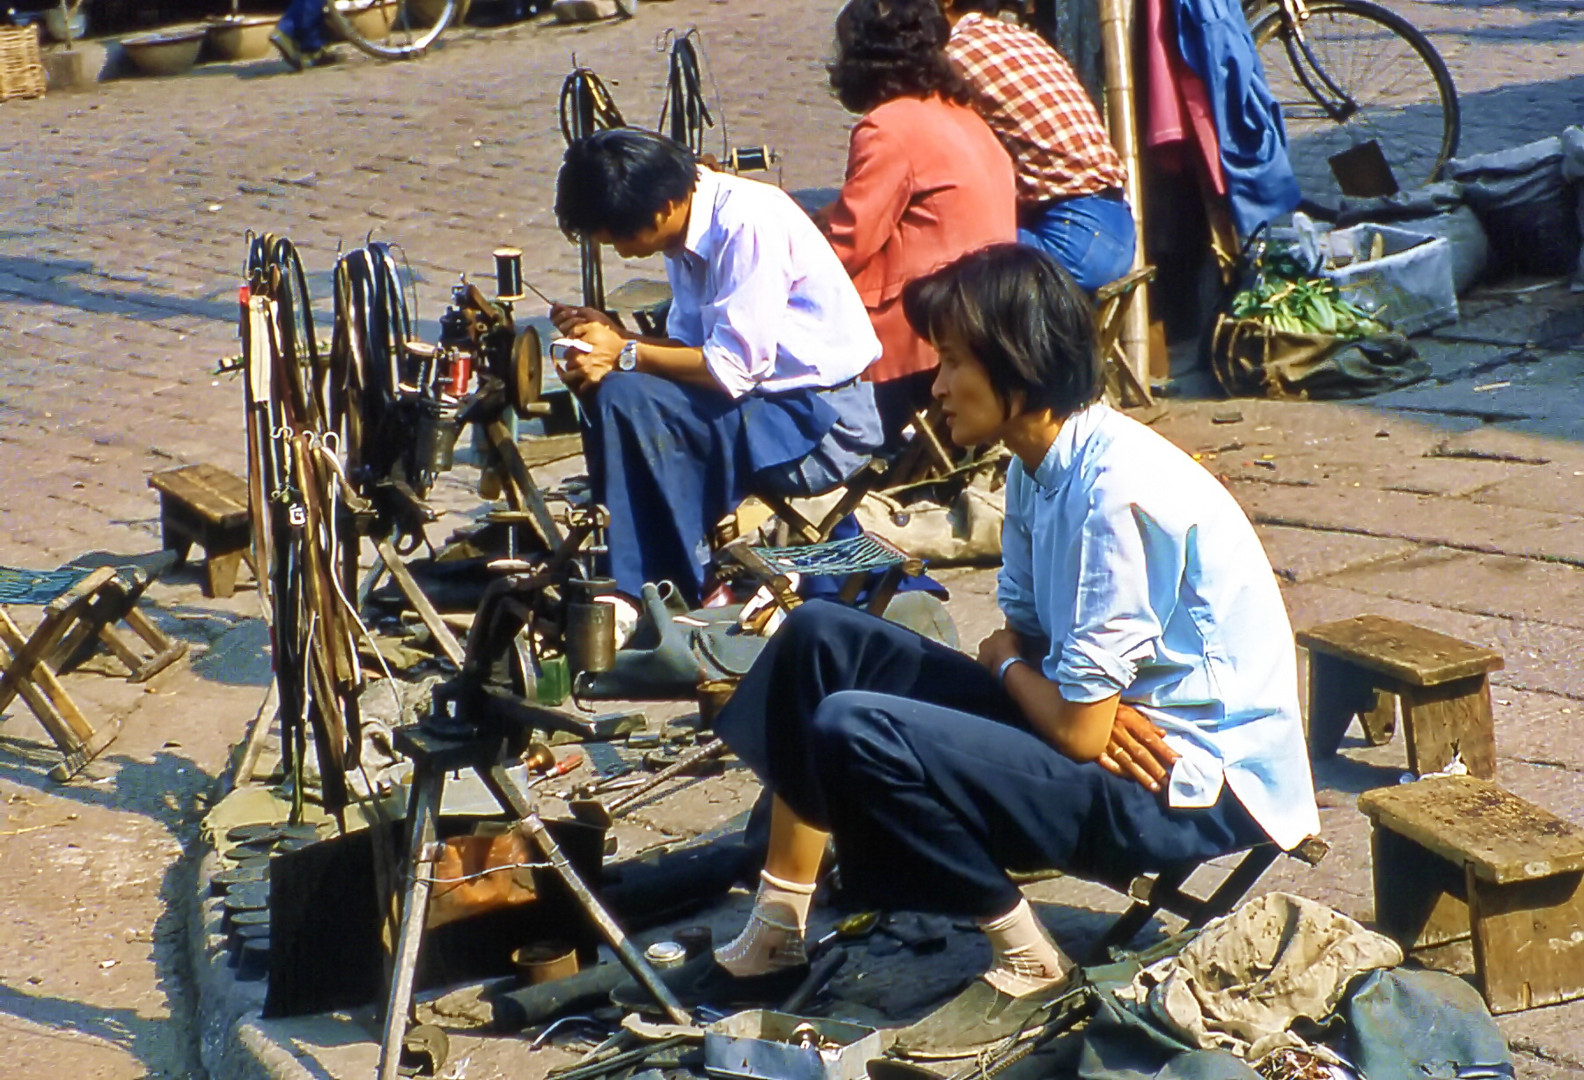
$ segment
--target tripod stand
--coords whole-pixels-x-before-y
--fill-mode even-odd
[[[689,1026],[691,1018],[577,873],[539,815],[535,800],[508,774],[505,764],[525,749],[535,729],[555,730],[565,720],[560,713],[528,704],[506,690],[488,685],[488,675],[511,629],[508,609],[513,583],[503,580],[487,592],[468,642],[468,654],[458,678],[435,690],[432,711],[420,722],[394,731],[395,748],[415,763],[408,808],[409,860],[389,994],[387,999],[378,1080],[395,1078],[412,999],[417,963],[439,851],[437,840],[439,811],[447,772],[467,770],[477,775],[500,807],[541,853],[636,980],[659,1002],[673,1022]]]

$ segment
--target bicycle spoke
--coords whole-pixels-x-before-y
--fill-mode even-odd
[[[1279,13],[1264,18],[1256,28],[1261,57],[1272,92],[1283,109],[1294,168],[1305,191],[1313,196],[1337,192],[1328,158],[1373,139],[1380,147],[1404,189],[1427,181],[1455,147],[1457,129],[1456,100],[1450,78],[1426,40],[1398,17],[1372,4],[1343,0],[1316,0],[1310,4],[1311,17],[1303,24],[1301,42],[1282,24]]]

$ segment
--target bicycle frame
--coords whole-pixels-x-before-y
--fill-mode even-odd
[[[1254,23],[1254,16],[1268,6],[1279,9],[1286,32],[1283,43],[1295,76],[1308,94],[1332,122],[1342,124],[1358,111],[1358,103],[1336,84],[1313,53],[1303,33],[1303,25],[1311,15],[1305,0],[1277,0],[1270,4],[1256,0],[1245,5],[1244,10],[1249,22]]]

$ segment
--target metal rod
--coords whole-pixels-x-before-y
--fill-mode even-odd
[[[433,847],[437,833],[437,818],[445,772],[424,770],[420,772],[413,795],[409,868],[410,878],[398,933],[395,961],[387,1004],[378,1070],[378,1080],[396,1080],[412,997],[419,947],[422,939],[433,875]]]
[[[581,879],[538,814],[531,813],[522,818],[521,827],[525,828],[563,882],[571,891],[634,978],[656,999],[672,1022],[684,1026],[692,1026],[692,1020],[669,989],[660,979],[644,957]]]
[[[640,800],[661,784],[681,774],[689,768],[704,760],[723,754],[728,749],[723,740],[716,738],[702,746],[681,756],[676,762],[662,769],[643,784],[626,793],[620,798],[611,803],[607,809],[613,817]]]

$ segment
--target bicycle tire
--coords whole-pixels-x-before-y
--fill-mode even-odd
[[[1460,114],[1455,85],[1443,59],[1422,32],[1396,13],[1367,0],[1312,0],[1307,6],[1310,16],[1303,24],[1304,51],[1287,31],[1281,8],[1268,8],[1251,30],[1273,95],[1281,106],[1288,132],[1290,156],[1302,190],[1309,196],[1341,193],[1327,159],[1372,138],[1380,145],[1400,189],[1408,190],[1436,179],[1456,150],[1460,133]],[[1338,120],[1326,108],[1327,81],[1355,103],[1358,110]],[[1308,63],[1311,56],[1319,63],[1323,78]],[[1382,64],[1378,50],[1392,53]]]
[[[390,60],[414,59],[427,51],[447,28],[464,14],[470,0],[331,0],[326,6],[326,17],[342,38],[364,53],[379,59]]]

